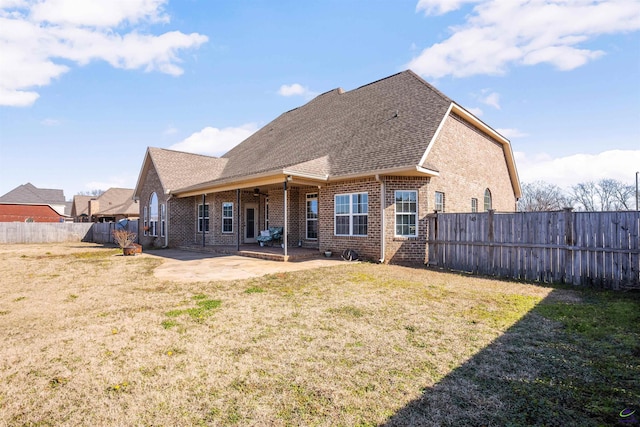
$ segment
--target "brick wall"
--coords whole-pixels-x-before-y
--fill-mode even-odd
[[[446,120],[436,141],[428,156],[428,163],[434,165],[440,173],[440,176],[432,178],[428,198],[428,209],[433,213],[436,191],[445,192],[445,212],[471,212],[471,199],[475,197],[478,201],[478,212],[484,211],[484,197],[485,189],[489,188],[491,192],[493,209],[505,212],[511,212],[515,210],[515,197],[509,175],[502,145],[496,142],[455,116],[450,116]]]
[[[161,205],[167,205],[167,197],[164,193],[161,183],[155,168],[149,168],[145,177],[143,177],[143,186],[141,190],[139,204],[140,226],[138,240],[139,238],[139,243],[145,247],[155,246],[157,247],[164,246],[165,242],[165,238],[160,236],[161,220],[160,215],[161,209]],[[143,229],[144,223],[144,207],[149,205],[150,198],[153,192],[155,192],[158,198],[159,214],[157,232],[158,236],[146,236]]]
[[[346,249],[352,249],[358,252],[359,256],[364,259],[373,260],[380,260],[380,184],[372,179],[367,180],[356,180],[337,183],[331,183],[319,189],[319,240],[318,244],[321,251],[330,250],[337,254],[341,254]],[[334,227],[334,202],[336,194],[358,193],[365,191],[368,195],[368,223],[367,236],[335,236]]]
[[[429,186],[430,178],[426,177],[382,177],[385,184],[385,204],[384,208],[385,228],[385,262],[394,263],[424,263],[426,259],[427,222],[426,217],[428,213]],[[416,237],[395,237],[395,194],[396,190],[408,190],[417,191],[418,217]]]

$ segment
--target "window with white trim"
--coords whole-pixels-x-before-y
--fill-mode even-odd
[[[318,194],[316,193],[306,194],[306,239],[318,239]]]
[[[435,200],[434,209],[438,212],[444,212],[445,210],[445,193],[436,191],[435,194]]]
[[[339,194],[335,196],[334,203],[335,228],[334,233],[339,236],[366,236],[368,224],[368,193],[353,193],[349,194]]]
[[[145,205],[143,208],[143,232],[144,236],[147,236],[148,234],[148,206]]]
[[[209,233],[209,204],[198,204],[198,232],[201,233],[204,231]]]
[[[478,210],[478,199],[476,198],[472,198],[471,201],[471,211],[472,213],[476,213]]]
[[[222,204],[222,233],[233,233],[233,202],[226,202]]]
[[[166,232],[166,205],[161,203],[160,208],[160,234],[163,238],[164,237]]]
[[[417,236],[417,191],[395,191],[395,236],[412,237]]]
[[[158,236],[158,229],[157,229],[159,213],[158,199],[157,195],[154,191],[150,196],[149,205],[149,236]]]
[[[491,210],[492,208],[492,197],[491,192],[488,188],[485,190],[484,197],[484,210],[487,211]]]

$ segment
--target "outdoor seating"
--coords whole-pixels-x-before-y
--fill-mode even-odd
[[[261,231],[259,236],[256,239],[260,244],[262,246],[266,245],[273,246],[274,242],[280,243],[282,240],[283,227],[269,227],[269,229]]]

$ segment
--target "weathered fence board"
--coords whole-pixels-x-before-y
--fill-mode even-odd
[[[640,212],[634,211],[618,212],[574,212],[566,210],[558,212],[504,213],[469,213],[435,214],[428,216],[429,226],[428,249],[429,265],[454,270],[533,281],[566,283],[615,289],[640,288]]]
[[[92,223],[38,223],[8,222],[0,222],[0,243],[11,244],[46,243],[82,241],[90,241]]]
[[[130,220],[130,221],[114,223],[115,222],[103,223],[94,223],[92,230],[92,241],[95,243],[114,243],[113,235],[112,232],[117,228],[121,229],[125,229],[129,231],[138,234],[138,221],[134,220]]]

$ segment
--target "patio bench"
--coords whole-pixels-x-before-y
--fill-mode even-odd
[[[272,247],[275,242],[281,243],[282,239],[283,227],[269,227],[269,229],[261,231],[259,236],[255,239],[260,243],[261,247],[268,244]]]

